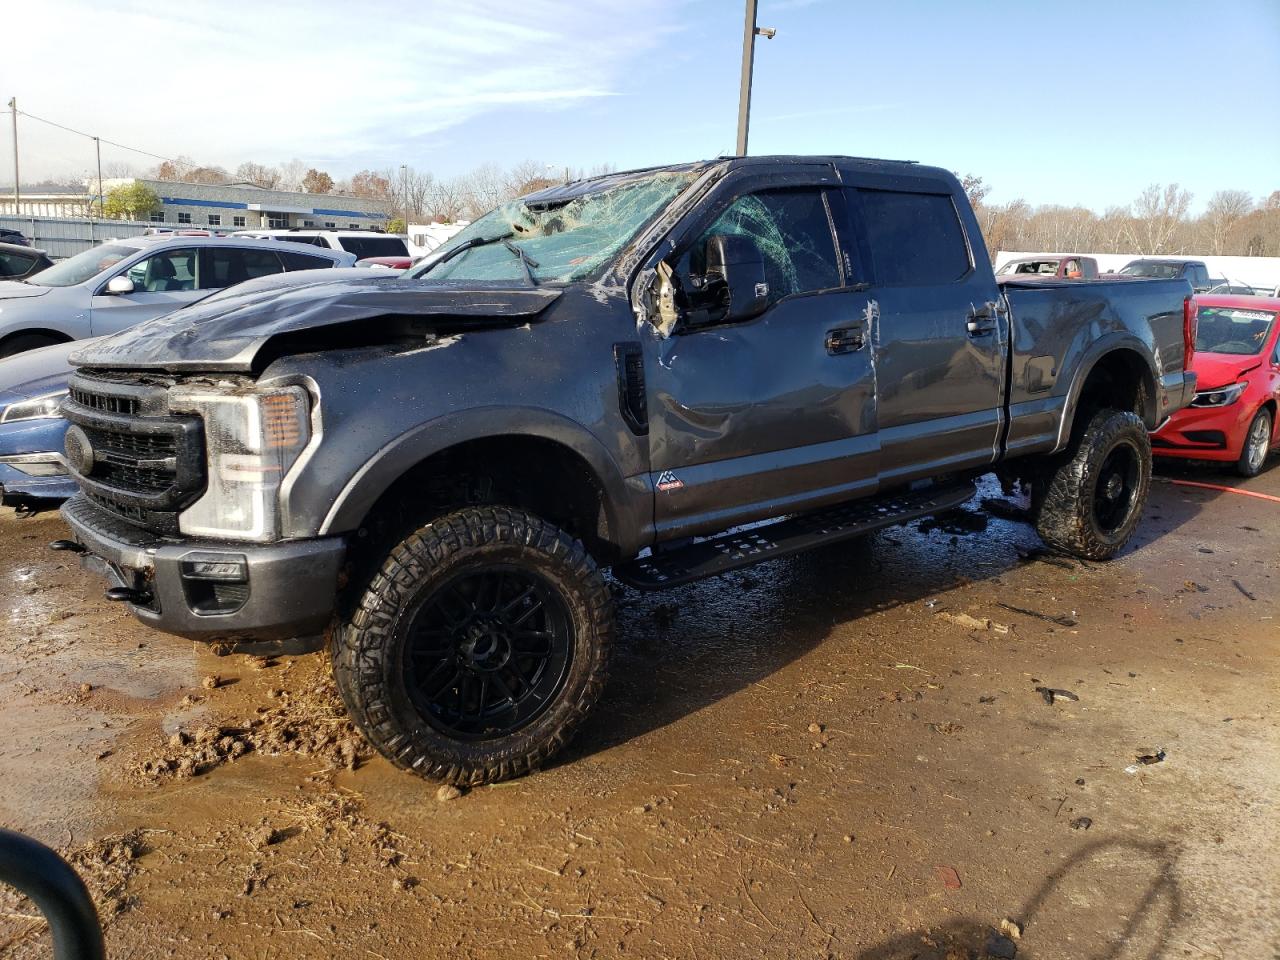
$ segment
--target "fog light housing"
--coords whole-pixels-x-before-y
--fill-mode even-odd
[[[199,616],[220,616],[235,613],[247,602],[250,592],[248,565],[245,556],[238,554],[210,553],[190,553],[180,560],[180,572],[185,599],[191,611]]]

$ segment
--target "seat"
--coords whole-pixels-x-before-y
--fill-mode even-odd
[[[163,292],[181,289],[181,284],[176,278],[176,272],[172,261],[164,256],[157,256],[151,260],[148,266],[145,288],[146,292]]]

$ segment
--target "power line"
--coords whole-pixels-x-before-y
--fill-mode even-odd
[[[34,115],[24,110],[17,110],[19,115],[86,138],[92,140],[99,140],[104,143],[132,152],[147,156],[154,159],[174,163],[182,163],[186,162],[179,159],[160,155],[139,148],[133,147],[102,137],[97,137],[45,118]]]

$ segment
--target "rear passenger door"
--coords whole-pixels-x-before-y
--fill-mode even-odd
[[[964,221],[946,180],[856,172],[846,177],[850,220],[870,270],[869,294],[876,322],[870,343],[876,372],[881,486],[987,464],[996,460],[1001,429],[1007,317],[975,223],[966,204]]]
[[[249,247],[231,247],[218,246],[202,248],[201,255],[200,289],[206,291],[222,289],[250,279],[277,274],[284,271],[284,266],[276,251]]]

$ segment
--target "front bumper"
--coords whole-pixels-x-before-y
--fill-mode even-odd
[[[64,500],[76,494],[78,489],[74,481],[66,474],[47,476],[36,476],[23,470],[20,464],[0,459],[0,505],[13,506],[25,501],[35,499]]]
[[[1154,456],[1229,462],[1239,459],[1254,410],[1243,398],[1225,407],[1187,407],[1177,411],[1151,435]]]
[[[102,510],[82,495],[73,496],[62,508],[62,515],[83,548],[82,565],[104,576],[112,586],[136,590],[139,600],[128,603],[131,611],[141,622],[165,632],[203,641],[257,642],[299,640],[314,648],[332,616],[346,545],[342,537],[287,541],[264,545],[207,540],[163,538],[135,527]],[[205,579],[192,573],[194,565],[230,565],[243,570],[243,582],[229,582],[224,578]]]

